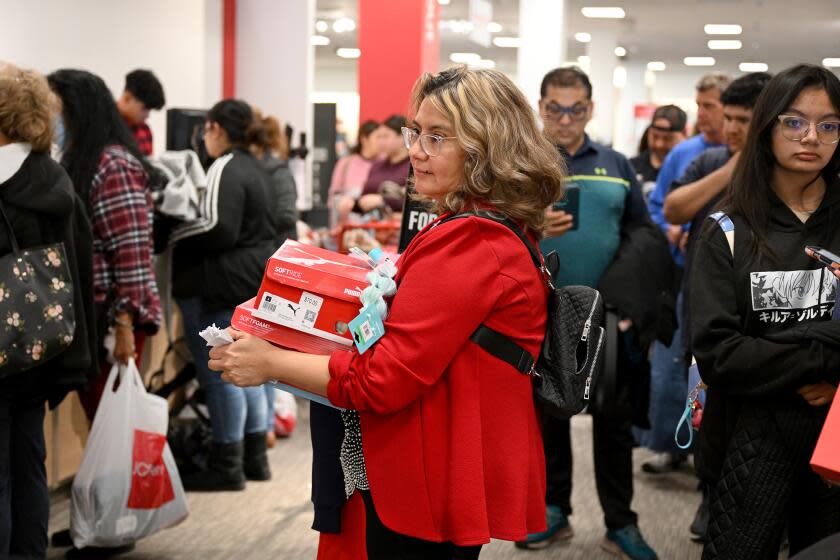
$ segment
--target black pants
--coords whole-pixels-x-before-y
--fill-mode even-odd
[[[22,398],[18,395],[0,394],[0,558],[44,558],[46,554],[49,513],[49,496],[47,484],[45,463],[46,453],[43,428],[45,413],[45,397]]]
[[[731,438],[718,483],[711,494],[709,527],[702,560],[762,560],[776,557],[784,529],[788,528],[789,554],[793,556],[811,545],[840,531],[840,489],[828,486],[811,470],[809,462],[822,422],[796,422],[797,412],[778,406],[752,404],[741,409]],[[814,411],[801,411],[803,416]]]
[[[616,530],[637,523],[637,514],[630,509],[633,493],[633,475],[632,452],[634,441],[631,428],[634,410],[631,387],[633,365],[628,363],[627,355],[619,343],[617,376],[613,404],[604,410],[591,410],[593,422],[593,449],[596,486],[606,526],[610,530]],[[546,504],[559,506],[566,515],[572,514],[571,500],[573,463],[569,421],[543,415],[543,437],[546,460],[547,482]]]
[[[438,543],[415,538],[394,532],[383,525],[376,512],[369,492],[362,492],[366,511],[366,535],[367,555],[369,560],[477,560],[481,549],[481,545],[464,547],[455,545],[450,542]]]

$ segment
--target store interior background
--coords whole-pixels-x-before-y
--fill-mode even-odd
[[[740,76],[743,63],[763,63],[771,73],[801,62],[840,67],[840,0],[817,0],[795,3],[788,0],[159,0],[0,0],[0,59],[46,73],[64,67],[83,68],[101,75],[116,96],[122,91],[124,75],[135,67],[152,69],[164,85],[168,107],[207,109],[229,90],[306,134],[310,149],[299,208],[305,211],[316,205],[335,158],[315,122],[314,104],[332,105],[348,139],[354,139],[360,115],[359,59],[338,56],[359,46],[359,3],[401,2],[401,6],[417,5],[438,16],[439,70],[453,64],[453,55],[502,71],[521,84],[536,107],[539,79],[544,72],[563,63],[578,64],[595,77],[596,116],[588,128],[591,135],[632,157],[647,120],[636,117],[636,106],[678,103],[694,118],[694,82],[712,69]],[[54,432],[50,473],[53,483],[73,474],[84,437],[76,444]],[[166,150],[166,112],[153,111],[149,123],[154,133],[156,154]],[[625,18],[606,20],[583,17],[583,6],[623,7]],[[707,35],[705,24],[738,24],[742,33],[729,36]],[[709,40],[740,40],[740,49],[710,50]],[[715,57],[713,66],[686,66],[684,57]],[[488,45],[475,42],[476,21]],[[47,421],[56,429],[71,430],[54,417]],[[398,33],[406,23],[397,17],[391,24]],[[235,50],[230,48],[231,25],[235,25]],[[409,98],[395,101],[406,110]]]
[[[716,69],[738,76],[740,63],[765,63],[772,73],[798,62],[822,63],[826,59],[840,59],[840,4],[835,0],[813,0],[799,4],[782,0],[399,0],[407,4],[419,1],[439,4],[439,69],[452,65],[452,53],[471,53],[517,80],[519,47],[483,46],[471,39],[471,2],[490,4],[490,41],[511,38],[527,44],[543,40],[535,33],[520,35],[520,15],[524,4],[551,12],[543,26],[557,37],[560,51],[545,59],[578,64],[586,70],[612,75],[612,88],[595,88],[596,116],[590,125],[589,134],[633,156],[640,129],[633,112],[636,104],[677,103],[694,116],[693,84],[701,74]],[[159,76],[166,90],[167,107],[207,108],[222,97],[224,10],[231,0],[146,0],[142,2],[89,0],[0,0],[5,30],[0,36],[0,58],[47,73],[61,67],[85,68],[100,74],[118,95],[126,72],[137,67],[150,68]],[[280,117],[298,130],[307,130],[312,144],[312,103],[335,103],[337,115],[348,138],[354,138],[359,118],[358,59],[339,57],[338,50],[358,47],[359,0],[237,0],[236,6],[236,95]],[[584,62],[604,36],[627,53],[598,64]],[[626,11],[623,20],[586,19],[580,11],[585,6],[617,6]],[[155,134],[155,152],[165,150],[166,112],[153,112],[149,123]],[[707,36],[704,24],[738,24],[743,30],[738,36]],[[735,39],[743,44],[738,50],[709,50],[708,40]],[[686,67],[684,57],[714,56],[714,66]],[[648,70],[650,62],[664,62],[664,70]],[[578,40],[580,32],[593,36],[589,44]],[[525,91],[535,103],[538,91]]]

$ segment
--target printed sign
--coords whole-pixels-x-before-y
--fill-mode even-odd
[[[299,302],[294,302],[269,292],[264,292],[255,315],[264,319],[287,326],[313,328],[324,301],[322,297],[303,291]]]
[[[139,430],[135,430],[132,461],[131,489],[127,504],[127,508],[138,509],[156,509],[174,499],[174,493],[170,477],[163,460],[163,451],[167,441],[165,435]]]
[[[754,311],[759,312],[759,321],[767,323],[783,323],[791,321],[803,322],[831,314],[836,298],[836,278],[830,274],[824,274],[822,269],[814,270],[752,272],[750,276],[752,305]]]
[[[407,188],[401,227],[398,253],[402,253],[414,237],[424,228],[438,217],[435,213],[429,211],[428,207],[423,203],[413,199],[412,194],[415,192],[412,185],[413,168],[409,175],[409,180]]]

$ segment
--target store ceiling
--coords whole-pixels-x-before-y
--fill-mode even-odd
[[[714,69],[735,72],[740,62],[766,62],[774,72],[797,62],[820,63],[825,57],[840,57],[840,0],[809,0],[795,4],[788,0],[567,0],[567,32],[568,36],[567,59],[572,60],[585,53],[586,45],[573,40],[575,32],[592,31],[595,25],[607,25],[615,29],[619,45],[627,49],[626,61],[664,61],[669,68],[682,67],[682,58],[689,56],[715,56],[717,63]],[[449,64],[448,56],[453,52],[477,52],[484,58],[495,60],[498,68],[513,73],[516,67],[516,48],[483,48],[464,35],[443,29],[441,37],[441,66]],[[335,48],[345,46],[356,46],[356,32],[337,34],[330,30],[324,34],[332,38],[331,46],[316,47],[316,67],[321,70],[355,63],[335,56]],[[493,20],[503,26],[497,36],[517,36],[519,0],[493,0]],[[331,22],[344,14],[356,20],[358,0],[317,0],[317,17]],[[606,23],[582,17],[580,9],[583,5],[622,6],[627,18]],[[703,26],[708,23],[730,23],[742,25],[743,33],[736,37],[711,37],[704,34]],[[441,20],[468,19],[469,0],[451,0],[450,4],[441,6]],[[706,44],[710,38],[737,38],[743,43],[742,49],[731,51],[711,51]]]

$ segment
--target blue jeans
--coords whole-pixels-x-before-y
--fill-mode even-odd
[[[214,441],[218,443],[232,443],[242,441],[245,434],[265,432],[267,424],[266,393],[262,386],[257,387],[241,388],[223,381],[219,372],[212,371],[208,368],[209,348],[198,333],[206,327],[214,323],[220,328],[229,327],[233,309],[209,312],[205,310],[200,298],[177,299],[177,301],[183,316],[186,343],[194,360],[199,384],[206,392],[206,402],[210,417]]]
[[[49,497],[45,466],[46,450],[44,437],[45,397],[13,394],[0,394],[0,559],[44,558],[47,550],[47,531],[49,516]]]
[[[633,429],[639,444],[656,452],[682,453],[691,452],[678,449],[675,443],[674,436],[676,427],[684,411],[687,395],[687,371],[682,334],[682,328],[680,324],[674,333],[671,346],[666,346],[657,340],[654,344],[651,360],[651,382],[649,412],[651,430]],[[682,295],[679,295],[677,305],[679,310],[682,305]]]
[[[267,432],[274,432],[275,426],[274,427],[275,407],[275,395],[276,387],[272,384],[268,383],[263,386],[266,393],[267,407]]]

